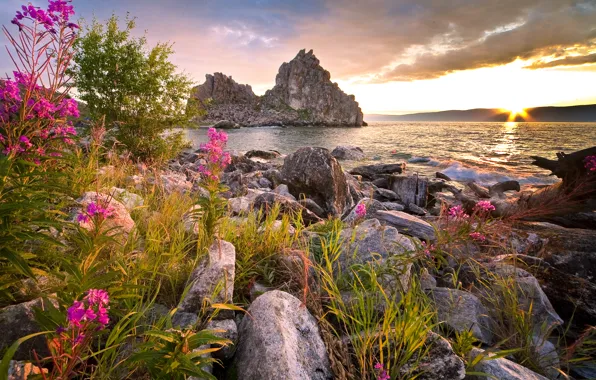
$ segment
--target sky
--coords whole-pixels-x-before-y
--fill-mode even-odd
[[[345,92],[355,95],[364,113],[396,114],[453,109],[488,108],[517,109],[536,106],[585,104],[596,103],[596,0],[255,0],[72,0],[78,15],[89,21],[94,16],[103,21],[113,13],[124,19],[128,12],[137,19],[137,35],[145,33],[150,44],[168,41],[174,43],[173,62],[199,85],[207,73],[222,72],[233,77],[237,82],[251,85],[256,94],[262,94],[274,85],[279,66],[295,57],[300,49],[313,49],[321,64]],[[0,22],[9,26],[15,11],[24,1],[0,0]],[[0,54],[0,74],[13,71],[8,57],[3,50]],[[44,0],[34,0],[33,5],[46,5]],[[2,35],[0,44],[7,44]]]

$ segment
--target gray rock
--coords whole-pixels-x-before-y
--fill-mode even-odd
[[[533,349],[535,353],[535,357],[538,359],[537,363],[543,373],[550,379],[558,379],[561,377],[559,372],[560,366],[560,361],[557,349],[554,344],[542,337],[534,336],[533,339]]]
[[[45,309],[44,302],[40,297],[31,301],[5,307],[0,310],[0,328],[2,332],[0,335],[0,351],[7,349],[18,339],[28,335],[42,331],[35,320],[34,312],[34,308]],[[20,345],[13,358],[16,360],[27,360],[31,361],[35,360],[33,349],[41,357],[45,357],[49,355],[45,336],[38,336],[24,342]],[[58,307],[57,302],[52,300],[54,307]]]
[[[177,311],[172,317],[172,326],[177,329],[187,329],[192,328],[196,325],[198,320],[198,316],[196,313],[192,313]]]
[[[375,191],[374,195],[374,199],[376,199],[380,201],[395,201],[399,199],[396,193],[390,190],[382,188],[376,188]]]
[[[306,197],[311,199],[323,208],[328,215],[338,217],[347,212],[353,205],[353,201],[349,191],[345,175],[336,159],[331,155],[327,149],[314,147],[305,147],[286,157],[281,170],[282,176],[290,191],[296,198]]]
[[[214,128],[219,129],[239,129],[241,126],[238,124],[228,120],[221,120],[219,121],[213,125]]]
[[[423,268],[423,269],[420,274],[420,286],[422,290],[429,290],[433,289],[437,287],[437,281],[434,276],[430,274],[426,268]]]
[[[316,215],[304,207],[296,201],[284,196],[272,192],[264,193],[256,197],[253,203],[253,210],[262,210],[266,215],[277,203],[280,207],[280,215],[288,213],[290,214],[295,213],[301,213],[304,223],[310,224],[318,222],[322,220]]]
[[[175,192],[186,193],[190,192],[193,186],[192,182],[188,181],[186,175],[181,173],[173,172],[165,172],[160,175],[161,185],[166,193],[170,194]],[[149,183],[153,182],[150,176],[148,179]]]
[[[337,146],[330,154],[339,160],[349,160],[356,161],[365,160],[366,156],[361,148],[354,146],[349,145],[345,146]]]
[[[387,210],[392,211],[403,211],[405,210],[405,206],[401,204],[393,202],[382,202],[383,207]]]
[[[206,74],[206,80],[203,84],[193,88],[193,97],[205,105],[210,101],[218,103],[249,103],[255,101],[257,97],[252,90],[251,86],[238,84],[232,78],[221,73],[216,73],[212,74]]]
[[[389,178],[390,189],[396,193],[400,202],[407,205],[411,203],[421,207],[425,207],[427,202],[428,186],[428,180],[424,177],[420,177],[416,174],[408,176],[404,175],[394,175]]]
[[[218,337],[230,340],[232,344],[212,353],[213,357],[220,360],[228,360],[232,358],[235,352],[238,341],[238,329],[236,323],[233,319],[228,319],[224,320],[213,320],[208,323],[206,327],[207,330],[213,330],[214,335]],[[214,348],[220,346],[215,344],[211,346]]]
[[[356,209],[359,204],[364,204],[366,209],[366,214],[363,219],[371,218],[377,211],[386,210],[384,204],[376,200],[368,198],[362,198],[358,203],[343,220],[344,222],[348,223],[352,223],[360,218],[356,213]]]
[[[396,163],[394,164],[380,164],[361,166],[355,168],[350,171],[350,174],[354,175],[358,175],[362,176],[365,180],[374,180],[387,174],[402,173],[405,169],[405,163]]]
[[[189,281],[192,285],[181,303],[179,310],[183,312],[194,313],[198,313],[201,309],[204,301],[207,299],[214,303],[231,303],[233,299],[235,272],[235,262],[236,256],[234,247],[231,243],[221,240],[216,240],[209,249],[208,255],[201,262],[190,276]],[[228,310],[222,310],[217,315],[217,319],[225,319],[233,317],[233,312]],[[219,287],[221,289],[217,294],[213,294]]]
[[[407,211],[412,214],[416,215],[423,216],[427,214],[427,211],[423,208],[412,203],[409,203],[407,206]]]
[[[271,379],[302,380],[306,379],[321,380],[331,380],[333,376],[324,343],[320,335],[316,319],[311,315],[298,299],[287,293],[275,290],[266,293],[257,298],[250,306],[248,310],[249,317],[244,317],[239,327],[239,341],[234,360],[235,372],[240,380],[260,380]]]
[[[269,160],[277,158],[281,156],[279,152],[271,150],[270,151],[256,150],[249,150],[245,155],[246,157],[251,158],[259,158]]]
[[[463,360],[455,354],[449,342],[445,339],[437,334],[430,332],[426,342],[432,346],[426,356],[421,359],[420,366],[425,371],[416,379],[421,380],[460,380],[465,378],[465,366]]]
[[[532,371],[516,363],[505,358],[490,358],[495,354],[490,354],[479,348],[473,348],[470,354],[470,359],[472,360],[480,355],[487,358],[478,363],[473,369],[474,372],[487,374],[489,376],[466,376],[466,380],[491,380],[495,379],[504,380],[547,380],[547,378]]]
[[[272,191],[273,193],[281,195],[290,199],[296,201],[296,198],[291,194],[287,185],[285,184],[280,184]]]
[[[416,217],[400,211],[379,211],[375,213],[374,217],[378,218],[383,223],[394,227],[399,231],[404,234],[420,238],[420,239],[432,241],[436,239],[436,234],[434,229],[428,222]]]
[[[242,197],[232,198],[228,199],[228,208],[233,215],[240,215],[245,214],[249,212],[252,204],[251,200],[248,197],[244,196]]]
[[[129,212],[136,208],[143,206],[145,200],[140,195],[133,193],[121,188],[113,187],[110,190],[110,194],[124,205]]]
[[[435,288],[430,291],[430,298],[437,310],[438,320],[443,322],[452,329],[457,332],[471,331],[477,339],[486,344],[491,344],[493,336],[491,328],[491,322],[488,316],[488,311],[477,297],[471,293],[459,290],[446,288]]]
[[[299,203],[310,211],[314,213],[316,215],[321,218],[325,218],[325,212],[322,207],[317,204],[316,202],[311,199],[307,198],[303,198],[305,199],[300,199]]]
[[[272,188],[273,186],[273,184],[267,178],[263,177],[261,177],[258,181],[258,183],[259,187],[264,188]]]

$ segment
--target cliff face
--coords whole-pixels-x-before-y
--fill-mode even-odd
[[[319,61],[311,51],[301,50],[292,61],[282,64],[276,78],[276,85],[262,97],[257,97],[249,86],[236,83],[232,78],[219,73],[206,76],[206,82],[194,88],[193,95],[207,109],[207,114],[201,121],[205,123],[212,123],[222,120],[228,120],[246,126],[285,125],[362,126],[363,115],[353,95],[346,95],[337,84],[330,81],[330,73],[321,67]]]

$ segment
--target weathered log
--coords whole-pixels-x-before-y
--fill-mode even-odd
[[[467,185],[479,198],[490,198],[489,190],[479,185],[474,182],[468,182]]]
[[[494,185],[490,186],[488,190],[490,197],[496,196],[503,197],[505,191],[514,191],[519,192],[521,188],[519,182],[512,180],[500,182]]]
[[[440,172],[436,172],[436,178],[443,179],[447,181],[452,181],[452,179],[448,176],[445,174]]]
[[[551,175],[555,175],[563,180],[565,186],[575,186],[575,182],[580,178],[585,176],[588,172],[585,166],[585,161],[586,157],[596,155],[596,146],[568,154],[559,151],[556,155],[558,159],[556,160],[552,160],[537,156],[531,156],[534,160],[532,164],[551,171]]]

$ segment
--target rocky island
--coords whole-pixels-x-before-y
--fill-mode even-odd
[[[207,113],[197,121],[203,124],[212,124],[221,123],[217,127],[226,128],[245,126],[350,126],[359,127],[363,125],[363,114],[354,96],[345,94],[336,83],[331,82],[331,74],[322,67],[311,49],[308,53],[302,49],[293,60],[282,64],[276,77],[276,85],[263,96],[254,95],[251,86],[236,83],[232,78],[221,73],[207,74],[205,83],[194,88],[192,96]]]

